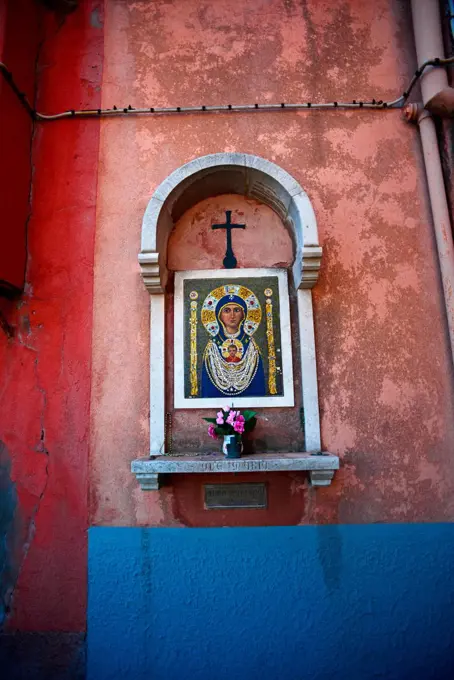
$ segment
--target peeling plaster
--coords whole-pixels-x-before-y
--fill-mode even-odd
[[[99,178],[94,321],[92,455],[93,516],[95,524],[174,522],[175,512],[136,493],[126,471],[131,459],[147,451],[147,385],[142,367],[147,366],[148,299],[132,265],[137,253],[143,212],[155,188],[176,168],[198,156],[228,150],[251,153],[277,162],[302,184],[314,206],[324,251],[320,279],[313,291],[323,446],[342,456],[344,466],[329,489],[320,489],[298,518],[298,522],[420,521],[452,518],[454,477],[451,460],[454,437],[454,399],[439,280],[417,131],[403,122],[398,112],[285,111],[255,114],[166,117],[122,120],[120,136],[118,121],[103,120]],[[157,105],[390,97],[403,90],[414,68],[413,42],[406,3],[399,0],[342,1],[334,8],[326,2],[273,0],[246,5],[238,0],[227,5],[176,0],[154,3],[113,0],[106,10],[106,67],[103,88],[103,107],[123,101]],[[437,504],[429,502],[419,467],[421,463],[445,481],[437,486]],[[177,492],[170,487],[159,492],[167,503]],[[128,329],[123,323],[128,307]]]
[[[28,226],[27,282],[21,300],[8,308],[7,319],[14,332],[10,340],[0,334],[0,365],[2,369],[0,424],[0,435],[7,449],[11,467],[10,476],[17,500],[14,518],[15,543],[10,554],[13,571],[8,585],[9,613],[6,626],[9,631],[83,631],[85,627],[87,492],[93,256],[99,126],[77,121],[75,125],[36,126],[32,149],[33,188]],[[82,4],[62,22],[46,11],[42,21],[43,36],[38,57],[37,105],[42,109],[65,109],[72,105],[76,96],[82,107],[98,106],[103,47],[101,30],[104,5],[95,0]]]
[[[36,521],[47,487],[49,476],[48,462],[49,453],[45,446],[45,431],[47,398],[46,391],[40,384],[38,363],[39,359],[39,350],[30,343],[36,340],[35,329],[30,327],[30,318],[28,314],[28,305],[18,303],[14,338],[9,344],[9,356],[6,363],[11,368],[4,383],[4,396],[8,394],[16,375],[14,364],[19,356],[27,357],[26,363],[34,377],[32,391],[35,395],[34,401],[29,398],[29,404],[33,401],[36,408],[39,425],[34,431],[35,435],[34,444],[31,440],[26,465],[20,470],[12,453],[19,442],[19,431],[4,430],[4,435],[8,439],[10,452],[3,442],[1,446],[2,453],[3,477],[11,485],[11,489],[4,488],[4,501],[10,497],[14,499],[14,506],[9,521],[12,526],[12,535],[5,539],[8,549],[2,569],[8,585],[2,589],[2,597],[4,604],[4,625],[14,606],[15,590],[36,533]],[[44,465],[33,461],[31,457],[38,454],[44,454]],[[24,493],[28,497],[25,506],[19,507],[19,500],[24,500]],[[5,508],[6,515],[3,521],[7,520],[9,516]],[[20,418],[20,413],[16,413],[16,418]]]

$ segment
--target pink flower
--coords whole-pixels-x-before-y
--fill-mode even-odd
[[[215,432],[215,426],[212,424],[210,424],[208,428],[208,432],[209,436],[216,440],[217,436]]]
[[[243,433],[245,428],[244,423],[244,419],[241,415],[242,420],[239,420],[239,419],[234,422],[233,427],[234,431],[238,433],[238,434],[242,434]]]
[[[217,413],[216,423],[220,425],[224,424],[224,415],[222,410]]]
[[[237,412],[233,410],[231,410],[226,420],[227,424],[232,425],[234,425],[236,414],[237,416]]]
[[[223,409],[224,412],[227,413],[230,411],[230,407],[228,406],[224,406]]]

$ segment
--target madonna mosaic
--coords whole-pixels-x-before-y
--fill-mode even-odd
[[[254,270],[240,269],[176,273],[175,320],[175,408],[209,408],[226,403],[238,405],[273,406],[293,405],[293,382],[287,274],[285,270]]]

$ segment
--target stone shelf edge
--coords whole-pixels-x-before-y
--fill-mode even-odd
[[[131,471],[136,477],[143,490],[159,490],[159,476],[163,474],[187,473],[225,473],[246,472],[305,471],[309,472],[310,481],[312,486],[330,486],[335,471],[339,469],[339,456],[327,453],[318,454],[298,453],[255,454],[236,459],[227,459],[220,453],[203,456],[184,455],[176,457],[164,455],[134,460],[131,464]]]

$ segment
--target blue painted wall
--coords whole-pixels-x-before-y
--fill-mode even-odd
[[[388,680],[441,680],[454,678],[454,524],[427,524],[423,525],[385,525],[196,529],[91,528],[89,541],[88,680],[102,680],[124,678],[163,680],[357,680],[381,678]]]
[[[11,458],[4,443],[0,439],[0,631],[9,612],[11,595],[17,578],[18,566],[15,562],[15,558],[18,551],[17,545],[20,541],[20,521],[16,514],[17,508],[17,495],[16,486],[11,477]]]

